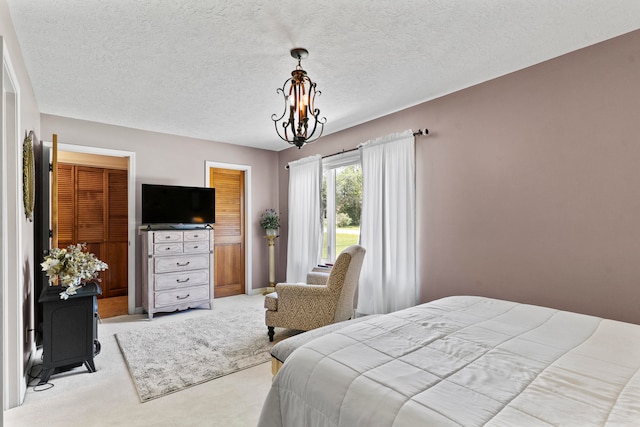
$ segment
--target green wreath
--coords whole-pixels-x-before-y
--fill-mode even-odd
[[[23,198],[26,218],[32,222],[33,220],[33,213],[35,201],[35,167],[33,147],[33,138],[36,136],[32,130],[25,138],[23,146]]]

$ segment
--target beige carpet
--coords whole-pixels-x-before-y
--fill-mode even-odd
[[[246,307],[245,309],[220,316],[213,312],[209,315],[116,334],[116,338],[136,387],[141,401],[145,402],[235,372],[270,361],[269,351],[273,344],[268,340],[264,323],[264,308]]]
[[[95,359],[97,371],[91,374],[83,367],[52,376],[49,382],[54,386],[45,391],[37,391],[32,387],[28,387],[23,405],[4,412],[4,425],[8,427],[32,427],[42,424],[45,418],[46,427],[67,427],[72,426],[95,427],[199,427],[204,425],[214,427],[255,427],[271,384],[271,367],[269,362],[187,388],[182,391],[142,403],[114,335],[128,331],[155,327],[184,320],[212,316],[224,317],[231,313],[244,310],[248,307],[262,308],[265,297],[258,293],[215,299],[213,310],[199,309],[175,313],[159,314],[151,321],[143,314],[121,316],[103,320],[98,327],[102,351]],[[40,350],[33,358],[38,364],[41,360]],[[276,333],[276,339],[284,329],[279,329]],[[264,338],[268,339],[263,325]]]

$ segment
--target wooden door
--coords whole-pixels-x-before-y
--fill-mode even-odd
[[[244,171],[216,168],[210,168],[210,186],[216,188],[216,215],[214,241],[214,294],[215,298],[245,293],[245,235],[244,180],[245,176]]]
[[[65,164],[58,164],[58,247],[65,247],[71,244],[86,243],[88,251],[109,265],[109,269],[100,274],[103,297],[110,297],[127,295],[128,282],[127,269],[128,236],[127,223],[127,171]]]
[[[106,272],[108,284],[105,297],[124,296],[128,295],[128,184],[128,171],[105,169],[105,186],[107,190],[106,201],[106,238],[105,243],[106,249],[105,262],[110,266]]]

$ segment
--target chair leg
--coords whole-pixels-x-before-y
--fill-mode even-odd
[[[274,327],[268,326],[268,331],[269,341],[272,342],[273,342],[274,332]]]

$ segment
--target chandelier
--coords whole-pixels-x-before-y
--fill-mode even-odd
[[[290,51],[293,58],[298,60],[298,65],[291,73],[291,77],[284,82],[282,88],[278,88],[277,92],[283,95],[285,103],[284,110],[281,116],[272,115],[276,131],[280,138],[290,144],[301,148],[304,144],[313,142],[321,137],[326,121],[325,117],[319,118],[320,110],[315,108],[315,97],[322,93],[316,90],[316,83],[312,82],[301,66],[301,59],[308,57],[308,51],[303,48],[295,48]]]

